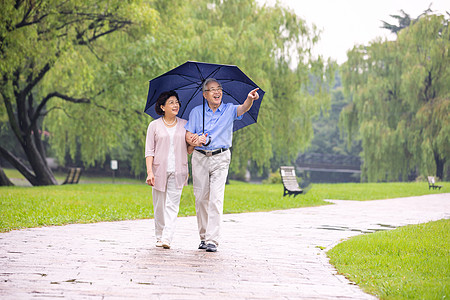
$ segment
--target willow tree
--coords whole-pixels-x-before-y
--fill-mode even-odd
[[[434,174],[442,179],[445,164],[450,154],[450,78],[450,37],[448,17],[434,15],[423,15],[418,21],[399,32],[396,41],[377,40],[366,46],[358,46],[348,52],[348,61],[342,66],[344,87],[353,98],[353,102],[342,111],[341,124],[346,130],[350,137],[358,136],[362,140],[363,176],[370,181],[376,181],[406,179],[408,175],[417,171],[424,175]]]
[[[35,1],[27,0],[4,0],[0,5],[2,16],[0,23],[0,65],[1,79],[0,86],[1,120],[7,119],[8,127],[14,134],[19,146],[13,150],[0,146],[0,152],[32,185],[52,185],[57,183],[46,161],[46,152],[43,144],[42,125],[46,117],[61,118],[58,114],[50,116],[51,112],[57,110],[71,117],[72,122],[68,123],[59,122],[60,126],[83,127],[76,119],[84,117],[86,112],[93,107],[110,110],[110,106],[94,101],[95,96],[101,95],[106,88],[93,85],[94,71],[99,62],[106,63],[109,58],[103,54],[108,46],[105,42],[105,38],[113,33],[133,30],[133,23],[148,23],[152,12],[139,1],[130,2],[105,0],[97,1],[82,1],[70,0],[66,1],[48,0]],[[84,137],[95,145],[95,140],[107,138],[109,136],[95,131],[95,126]],[[17,154],[21,149],[27,161],[23,162]],[[103,47],[98,47],[99,42]]]

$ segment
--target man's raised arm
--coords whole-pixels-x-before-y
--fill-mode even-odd
[[[260,89],[258,88],[255,89],[251,91],[250,91],[246,99],[243,104],[239,105],[237,109],[237,116],[239,117],[249,110],[252,106],[254,101],[259,99],[259,94],[256,92]]]

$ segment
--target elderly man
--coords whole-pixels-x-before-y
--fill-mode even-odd
[[[231,103],[222,103],[222,85],[213,78],[207,78],[202,85],[203,95],[207,102],[204,115],[202,105],[196,107],[191,111],[188,122],[185,126],[186,132],[186,141],[191,144],[194,139],[193,134],[202,135],[197,139],[202,142],[204,146],[196,147],[192,157],[193,188],[196,201],[196,211],[200,241],[199,249],[204,249],[208,252],[216,252],[220,239],[220,231],[222,219],[225,187],[231,156],[229,149],[232,145],[233,124],[234,120],[242,119],[242,115],[252,107],[254,101],[260,98],[256,89],[250,91],[246,99],[242,105],[235,105]],[[207,139],[211,141],[206,143]]]

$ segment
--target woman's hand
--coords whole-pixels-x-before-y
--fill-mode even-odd
[[[146,183],[151,186],[154,186],[155,182],[155,178],[153,172],[150,171],[147,176]]]
[[[190,138],[190,144],[194,146],[201,146],[205,143],[206,143],[207,138],[207,134],[202,135],[200,136],[196,134],[192,134],[192,136]]]
[[[190,138],[190,144],[196,146],[194,145],[198,145],[198,141],[199,137],[197,134],[192,134]]]

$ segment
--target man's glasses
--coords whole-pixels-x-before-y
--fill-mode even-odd
[[[205,91],[208,91],[212,93],[217,92],[219,92],[223,90],[222,87],[217,87],[219,88],[212,88]]]

